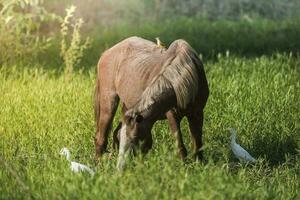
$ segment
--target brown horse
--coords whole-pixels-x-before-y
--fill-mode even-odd
[[[106,151],[110,129],[119,101],[122,101],[122,129],[120,123],[118,128],[121,128],[120,135],[120,157],[131,148],[142,141],[141,150],[146,153],[152,146],[152,141],[151,130],[154,123],[158,120],[167,118],[170,128],[176,139],[179,152],[182,159],[186,158],[187,152],[183,143],[182,136],[180,129],[180,121],[185,115],[188,120],[193,144],[194,154],[196,159],[202,159],[202,153],[201,149],[202,143],[203,110],[209,94],[208,84],[203,66],[196,53],[186,41],[182,40],[176,40],[170,45],[168,49],[163,49],[152,42],[138,37],[130,37],[117,44],[103,53],[98,64],[95,98],[96,138],[95,136],[96,156],[99,157]]]

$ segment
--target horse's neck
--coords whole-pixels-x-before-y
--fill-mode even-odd
[[[149,84],[140,97],[140,98],[136,105],[134,106],[136,111],[141,112],[146,109],[149,109],[154,103],[162,101],[166,96],[170,96],[171,90],[174,91],[169,81],[165,80],[166,79],[162,76],[164,75],[158,75],[153,81],[152,79],[152,83]]]
[[[166,89],[164,92],[157,95],[151,97],[152,103],[143,108],[141,105],[139,111],[137,108],[137,110],[144,118],[151,119],[155,120],[166,113],[169,110],[173,107],[176,106],[176,96],[174,90],[172,88]],[[138,103],[136,106],[139,107]],[[141,102],[140,100],[139,104]]]

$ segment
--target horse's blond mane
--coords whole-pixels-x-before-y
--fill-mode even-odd
[[[176,40],[171,44],[169,48],[166,52],[169,55],[163,63],[162,71],[155,77],[142,94],[140,99],[133,109],[135,111],[140,112],[147,109],[156,102],[159,96],[169,89],[173,89],[176,95],[177,105],[179,108],[184,109],[186,108],[188,104],[194,100],[197,94],[198,90],[198,71],[199,59],[196,53],[192,48],[186,41],[182,40]]]

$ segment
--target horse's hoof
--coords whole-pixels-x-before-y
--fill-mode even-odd
[[[194,153],[194,160],[197,162],[202,162],[204,158],[203,157],[203,152],[201,151],[196,151],[198,152]]]
[[[181,160],[185,161],[187,157],[187,152],[186,148],[181,148],[179,151],[179,155],[181,159]]]

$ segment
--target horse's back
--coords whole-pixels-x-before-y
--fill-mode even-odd
[[[130,54],[136,52],[154,52],[152,51],[156,49],[157,45],[151,41],[135,36],[134,36],[127,38],[114,45],[114,46],[105,51],[104,54],[119,53],[123,53]]]
[[[135,105],[146,88],[162,70],[164,66],[181,52],[185,52],[181,54],[184,55],[188,49],[192,49],[186,41],[182,40],[177,40],[173,42],[167,50],[160,48],[154,43],[148,40],[134,36],[123,40],[104,52],[99,62],[98,69],[98,77],[100,81],[101,88],[105,88],[106,91],[115,92],[128,109],[134,105]],[[200,59],[199,63],[195,64],[199,67],[199,79],[203,79],[199,88],[204,89],[202,85],[207,85],[204,71]],[[198,61],[198,56],[196,59],[196,53],[190,54],[195,56],[191,58]]]
[[[140,96],[145,89],[149,84],[154,77],[160,72],[162,66],[161,64],[163,53],[160,48],[158,48],[156,44],[150,41],[137,37],[131,37],[124,40],[112,47],[109,51],[110,56],[115,62],[112,67],[115,67],[114,81],[114,85],[117,93],[123,103],[129,108],[133,106],[138,100]]]

